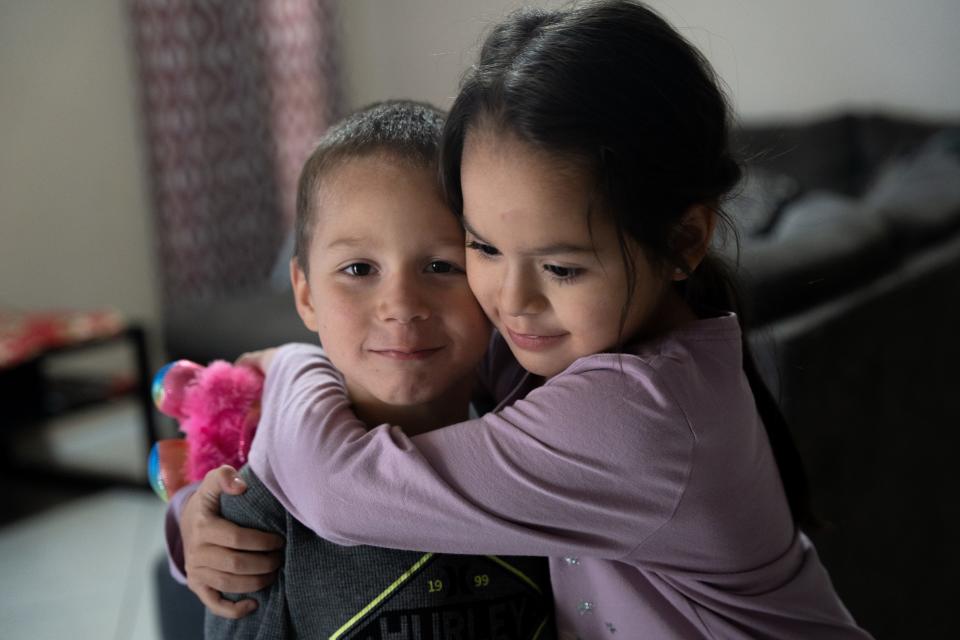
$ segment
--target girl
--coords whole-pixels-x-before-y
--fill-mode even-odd
[[[622,0],[591,3],[557,11],[521,11],[490,33],[450,112],[443,137],[442,168],[447,197],[467,232],[469,285],[499,333],[486,359],[487,389],[500,406],[492,414],[411,438],[387,424],[368,431],[352,413],[341,379],[319,349],[292,344],[262,357],[267,376],[262,422],[251,455],[251,466],[285,507],[304,524],[334,542],[456,552],[550,555],[558,627],[563,638],[866,638],[842,605],[800,525],[810,517],[804,480],[781,415],[758,378],[743,340],[729,279],[708,251],[723,199],[741,175],[728,150],[726,102],[706,61],[663,20],[639,3]]]

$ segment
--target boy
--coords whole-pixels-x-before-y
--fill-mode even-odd
[[[464,419],[476,378],[475,369],[486,348],[490,332],[486,318],[470,292],[464,273],[464,233],[442,199],[436,177],[436,158],[443,114],[425,104],[399,101],[375,105],[355,113],[330,130],[304,166],[298,190],[295,255],[290,267],[297,309],[306,326],[317,333],[329,357],[343,375],[357,415],[368,424],[403,423],[409,436]],[[282,569],[271,586],[252,595],[259,606],[247,617],[232,619],[206,613],[207,638],[280,638],[291,637],[370,638],[535,638],[552,626],[552,599],[543,559],[463,556],[389,550],[365,546],[341,547],[315,536],[276,501],[250,467],[242,470],[248,489],[243,495],[221,497],[222,513],[239,525],[282,534],[286,539]],[[174,515],[200,501],[181,491],[173,506]],[[218,596],[209,592],[197,594],[216,612],[232,616],[230,607],[218,608]],[[187,568],[187,575],[209,570],[199,565]]]

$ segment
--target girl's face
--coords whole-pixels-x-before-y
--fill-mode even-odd
[[[548,377],[559,373],[580,357],[611,350],[621,337],[621,313],[627,297],[627,275],[613,222],[600,210],[587,219],[592,185],[587,171],[572,169],[513,137],[480,132],[468,134],[463,151],[461,174],[467,247],[467,274],[472,291],[525,370]],[[678,297],[671,293],[670,277],[653,269],[637,244],[628,240],[628,247],[635,257],[636,287],[630,301],[622,335],[624,340],[676,322]]]
[[[432,171],[415,167],[390,157],[377,155],[347,161],[324,178],[309,253],[309,276],[305,278],[294,261],[291,266],[297,306],[306,325],[317,334],[332,363],[344,374],[352,400],[367,405],[409,406],[436,400],[471,375],[486,349],[491,329],[470,290],[465,275],[463,230],[438,193],[436,176]]]

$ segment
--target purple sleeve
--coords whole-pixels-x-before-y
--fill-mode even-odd
[[[251,452],[251,467],[293,516],[322,536],[340,544],[358,544],[453,553],[498,553],[524,555],[588,555],[621,559],[671,518],[688,477],[693,438],[682,414],[664,392],[635,370],[636,363],[562,374],[505,410],[408,439],[399,427],[384,425],[368,430],[353,414],[340,376],[317,346],[287,345],[278,352],[266,379],[262,418]]]
[[[166,547],[170,572],[174,579],[182,584],[186,584],[185,558],[183,552],[182,538],[180,532],[180,518],[186,501],[196,493],[199,483],[194,483],[183,487],[175,493],[168,506],[165,517],[165,535]]]

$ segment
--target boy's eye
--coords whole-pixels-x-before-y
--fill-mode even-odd
[[[370,274],[372,270],[372,265],[365,263],[353,263],[342,269],[341,271],[352,276],[366,276]]]
[[[441,274],[450,273],[457,269],[450,263],[443,261],[433,261],[427,266],[427,271],[431,273]]]
[[[494,256],[499,255],[499,251],[494,246],[473,240],[466,243],[467,248],[478,252],[486,256]]]

